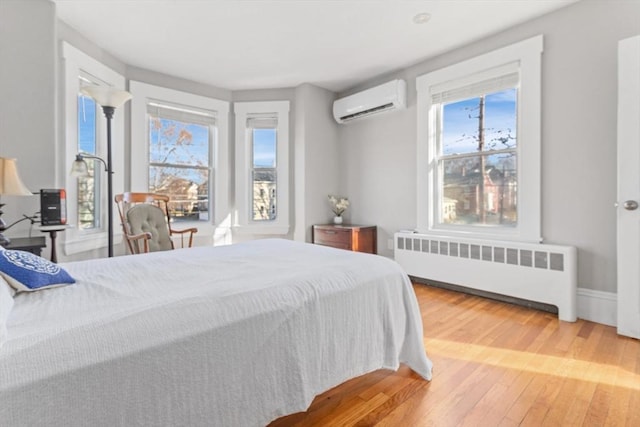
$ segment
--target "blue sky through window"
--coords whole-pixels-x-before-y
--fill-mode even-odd
[[[78,95],[78,148],[80,152],[92,154],[96,155],[96,128],[96,104],[93,99],[83,95]]]
[[[172,119],[151,117],[149,121],[149,132],[150,144],[149,157],[150,163],[208,167],[209,161],[209,127],[201,124],[187,123]],[[193,169],[181,169],[180,177],[200,184],[203,178],[201,173]]]
[[[254,168],[276,168],[276,129],[253,129],[253,160]]]
[[[478,152],[478,112],[479,98],[477,97],[443,105],[443,122],[442,151],[444,155]],[[516,120],[517,90],[513,88],[485,95],[485,114],[484,118],[485,140],[485,151],[516,147]]]

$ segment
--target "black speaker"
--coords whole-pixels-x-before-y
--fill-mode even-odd
[[[40,189],[40,201],[41,223],[43,225],[63,225],[67,223],[66,212],[66,193],[64,189]]]

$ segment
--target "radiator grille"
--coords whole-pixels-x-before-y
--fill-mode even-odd
[[[398,249],[456,257],[488,262],[504,263],[514,265],[559,271],[564,271],[564,253],[559,253],[539,250],[521,249],[506,245],[502,246],[464,243],[450,240],[432,239],[399,236],[397,242]]]
[[[409,275],[417,278],[451,284],[473,289],[557,306],[560,320],[576,321],[577,281],[577,252],[576,247],[507,241],[454,238],[409,232],[397,232],[395,236],[395,259]]]

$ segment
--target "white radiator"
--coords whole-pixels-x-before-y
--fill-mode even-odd
[[[577,288],[577,252],[575,247],[540,244],[451,238],[407,232],[395,233],[395,259],[410,276],[447,283],[484,291],[557,306],[559,319],[566,321],[576,321]]]

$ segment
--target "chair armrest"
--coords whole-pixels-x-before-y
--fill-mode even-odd
[[[195,227],[191,227],[193,228],[183,229],[180,230],[176,229],[170,228],[170,234],[174,234],[174,233],[178,234],[182,234],[190,232],[191,233],[195,233],[199,230]]]
[[[145,232],[135,235],[126,235],[126,238],[129,240],[136,241],[141,239],[145,239],[147,240],[152,238],[152,234],[149,232]]]
[[[180,234],[180,239],[181,247],[183,248],[185,247],[184,234],[189,233],[189,237],[187,245],[189,245],[186,247],[192,247],[193,243],[193,235],[199,230],[195,227],[179,230],[174,229],[170,227],[169,228],[170,235],[176,234]]]

